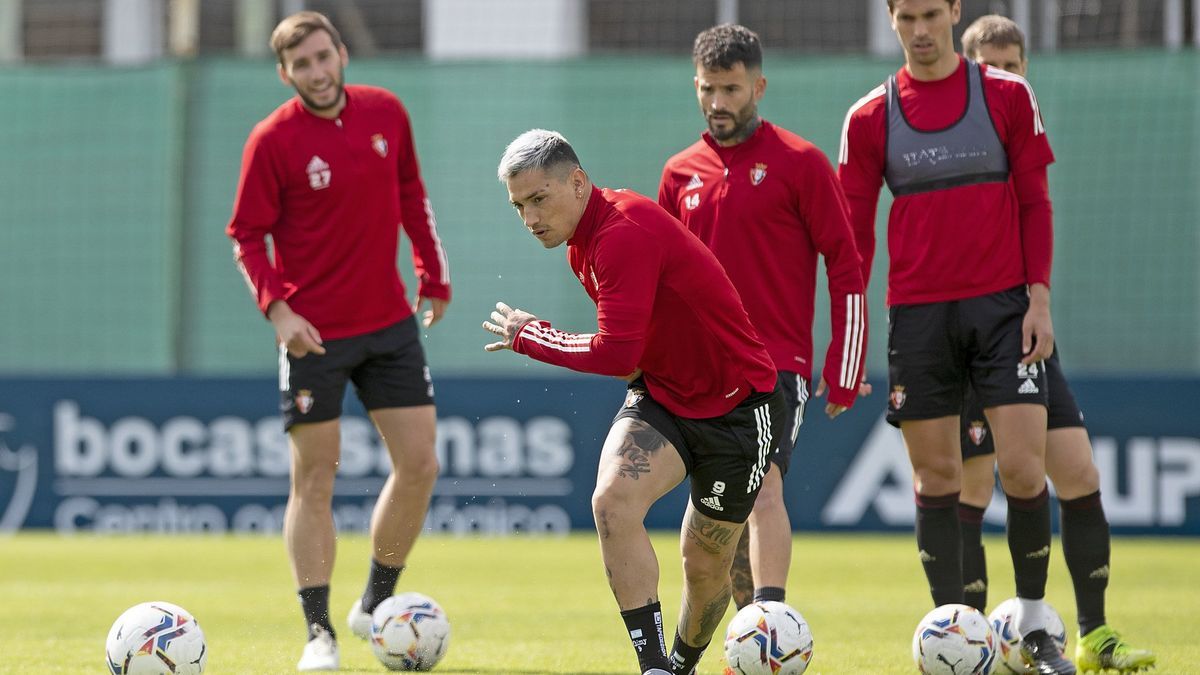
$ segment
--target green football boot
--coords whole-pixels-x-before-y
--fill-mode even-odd
[[[1075,661],[1079,670],[1084,673],[1114,670],[1120,673],[1129,673],[1151,668],[1156,664],[1156,656],[1150,651],[1132,647],[1121,639],[1118,633],[1105,624],[1077,639]]]

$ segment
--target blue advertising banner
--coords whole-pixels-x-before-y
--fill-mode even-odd
[[[276,408],[276,384],[268,379],[160,378],[143,379],[0,379],[0,532],[43,527],[62,532],[279,532],[288,491],[289,448]],[[428,529],[459,534],[559,533],[593,527],[590,506],[597,454],[624,393],[620,381],[574,376],[560,379],[466,378],[437,380],[439,478],[426,524]],[[1108,519],[1117,533],[1200,534],[1200,416],[1191,413],[1200,397],[1200,380],[1083,379],[1072,382],[1091,431]],[[882,421],[883,396],[877,393],[834,422],[824,417],[820,400],[810,406],[785,485],[793,526],[806,530],[909,530],[914,516],[910,471],[899,433]],[[386,452],[362,408],[348,395],[334,510],[340,531],[366,531],[374,498],[390,470]],[[678,528],[687,493],[685,484],[653,508],[646,522],[652,528]],[[1004,524],[1004,498],[998,491],[986,518],[994,527]]]

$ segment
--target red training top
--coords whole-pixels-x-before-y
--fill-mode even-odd
[[[714,255],[683,226],[652,201],[632,191],[593,188],[586,208],[568,245],[568,262],[597,308],[597,333],[578,334],[555,330],[543,319],[526,324],[514,339],[513,349],[537,360],[583,372],[624,377],[640,367],[650,395],[674,415],[696,419],[726,415],[753,391],[771,392],[778,376],[730,281]]]
[[[983,81],[991,119],[1007,154],[1011,177],[1007,183],[980,183],[896,197],[888,221],[889,276],[888,305],[938,302],[979,296],[1026,284],[1049,284],[1053,238],[1046,166],[1054,161],[1034,94],[1025,79],[999,69],[983,66]],[[887,127],[885,87],[881,84],[851,107],[844,122],[838,172],[851,207],[852,223],[864,263],[863,280],[868,279],[874,248],[874,215],[885,167]],[[963,116],[967,101],[966,61],[960,58],[959,68],[945,79],[929,82],[915,80],[903,66],[897,73],[901,105],[906,119],[916,129],[929,131],[949,127]]]
[[[451,290],[445,254],[437,234],[435,219],[420,176],[409,118],[399,99],[384,89],[359,85],[346,86],[346,104],[337,120],[320,118],[307,110],[297,96],[282,105],[253,129],[245,145],[237,195],[227,233],[234,241],[235,258],[264,314],[274,300],[286,300],[291,308],[315,326],[325,340],[362,335],[406,319],[414,313],[396,266],[400,225],[411,239],[419,296],[449,300]],[[266,235],[272,239],[273,261],[268,258]]]
[[[825,258],[831,304],[831,341],[825,357],[823,375],[830,388],[829,401],[849,407],[855,402],[865,353],[867,319],[860,259],[848,220],[848,208],[836,176],[823,152],[803,138],[764,120],[748,140],[730,147],[720,146],[706,131],[700,140],[667,161],[659,187],[659,204],[682,222],[712,250],[729,275],[778,370],[795,372],[812,379],[813,325],[818,253]]]

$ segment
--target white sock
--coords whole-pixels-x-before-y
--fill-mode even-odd
[[[1018,605],[1015,618],[1018,632],[1023,636],[1035,630],[1045,629],[1047,624],[1044,599],[1027,599],[1018,597]]]

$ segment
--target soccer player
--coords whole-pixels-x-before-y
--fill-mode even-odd
[[[391,594],[422,526],[438,470],[434,447],[436,420],[432,386],[414,316],[424,305],[423,324],[428,328],[441,318],[451,297],[448,268],[419,171],[408,114],[394,94],[376,87],[343,84],[348,53],[333,25],[321,13],[301,12],[285,18],[270,35],[281,81],[297,94],[254,127],[245,146],[237,195],[227,232],[235,241],[235,258],[262,311],[274,326],[279,344],[281,408],[291,447],[291,486],[283,531],[309,635],[298,670],[337,670],[340,660],[328,609],[329,583],[336,548],[331,503],[340,450],[339,420],[346,381],[351,380],[387,446],[393,469],[377,500],[371,523],[372,557],[367,588],[348,614],[352,632],[364,638],[369,634],[370,610]],[[396,266],[400,225],[411,239],[418,286],[416,302],[409,302]],[[272,238],[273,260],[268,254],[265,237]]]
[[[1075,590],[1079,628],[1075,658],[1076,666],[1085,671],[1113,668],[1124,673],[1156,664],[1156,657],[1150,652],[1129,646],[1107,625],[1105,615],[1105,594],[1109,579],[1110,535],[1100,496],[1100,481],[1084,419],[1064,375],[1057,348],[1044,363],[1049,384],[1048,428],[1046,446],[1046,470],[1055,487],[1060,504],[1062,547]],[[986,560],[981,542],[982,519],[994,488],[994,443],[982,408],[974,395],[969,393],[961,418],[962,428],[963,481],[958,513],[963,540],[963,563],[966,602],[984,612],[987,600]],[[976,20],[962,34],[963,53],[969,59],[1025,77],[1028,65],[1024,34],[1013,20],[997,15],[987,15]]]
[[[682,222],[710,248],[725,267],[779,373],[786,399],[786,425],[739,545],[733,568],[734,600],[739,609],[753,601],[783,601],[791,558],[792,529],[783,500],[783,481],[809,396],[813,355],[812,334],[818,253],[825,257],[830,295],[832,336],[816,392],[819,397],[828,390],[827,414],[833,418],[851,406],[859,390],[866,340],[866,316],[859,257],[848,221],[848,210],[837,177],[824,153],[803,138],[760,118],[757,107],[768,84],[762,72],[762,50],[758,34],[740,25],[720,25],[701,32],[694,41],[695,90],[707,127],[700,140],[668,160],[663,170],[658,197],[661,206]]]
[[[905,66],[849,108],[844,123],[838,171],[850,205],[866,278],[874,248],[874,218],[881,181],[886,181],[895,198],[888,221],[889,389],[888,421],[900,427],[914,472],[917,546],[935,605],[964,602],[958,507],[962,469],[959,418],[967,384],[974,386],[995,435],[999,471],[1008,502],[1008,538],[1019,602],[1016,618],[1025,658],[1042,675],[1073,675],[1077,670],[1059,651],[1046,630],[1044,595],[1051,541],[1049,504],[1045,473],[1047,381],[1042,363],[1054,351],[1049,289],[1052,252],[1052,214],[1046,168],[1054,159],[1032,89],[1022,77],[964,60],[954,50],[952,30],[961,18],[960,0],[887,0],[891,21],[905,54]]]
[[[483,327],[499,339],[484,348],[490,351],[509,349],[537,360],[583,372],[621,377],[629,382],[625,404],[617,414],[601,452],[592,506],[607,576],[644,674],[692,673],[730,601],[730,563],[783,427],[783,395],[769,355],[757,336],[731,282],[712,252],[654,202],[630,191],[595,188],[569,143],[558,133],[537,129],[519,135],[506,149],[497,172],[526,228],[547,249],[567,243],[568,264],[598,309],[595,333],[567,333],[527,312],[500,303]],[[681,530],[684,583],[679,623],[670,657],[666,653],[658,591],[658,563],[643,522],[651,505],[690,475],[691,495]]]

